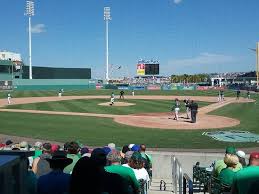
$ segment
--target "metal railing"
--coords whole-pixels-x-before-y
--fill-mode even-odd
[[[173,155],[171,159],[172,161],[172,177],[173,191],[174,193],[178,193],[178,188],[179,190],[179,194],[183,194],[183,174],[181,165],[177,158],[174,156]]]
[[[183,174],[182,166],[181,165],[178,159],[174,156],[172,156],[172,177],[173,191],[171,192],[182,194],[187,194],[187,190],[188,190],[188,194],[193,194],[193,183],[190,177],[185,173]]]

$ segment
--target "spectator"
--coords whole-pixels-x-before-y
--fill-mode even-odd
[[[29,146],[28,142],[24,141],[20,142],[20,150],[27,151],[29,150]]]
[[[98,169],[96,163],[95,163],[88,157],[82,157],[81,160],[80,158],[74,167],[73,170],[71,177],[70,188],[70,194],[83,194],[87,193],[100,194],[102,193],[101,183],[100,176],[98,173]]]
[[[123,177],[127,184],[129,188],[129,193],[132,193],[137,194],[139,191],[139,184],[134,173],[132,169],[122,166],[121,165],[121,159],[120,152],[116,150],[112,150],[107,156],[108,164],[111,166],[106,166],[105,169],[106,171],[111,173],[115,173]]]
[[[52,158],[45,159],[49,162],[50,168],[53,170],[47,174],[39,177],[38,182],[38,186],[37,188],[38,194],[67,194],[69,191],[70,177],[71,176],[63,172],[64,168],[68,165],[72,163],[74,161],[71,159],[66,157],[66,153],[63,151],[56,151],[58,152],[54,152]]]
[[[131,157],[134,152],[135,151],[127,151],[125,155],[124,156],[124,163],[122,164],[124,167],[124,164],[128,164]],[[127,166],[126,165],[126,167],[127,167]]]
[[[128,145],[124,145],[121,151],[121,158],[122,156],[121,160],[121,164],[124,164],[128,162],[126,161],[125,160],[125,155],[129,150],[130,152],[130,149]]]
[[[37,178],[33,171],[30,169],[29,168],[29,161],[27,158],[27,168],[28,170],[26,174],[25,181],[25,186],[27,194],[36,194],[37,192]]]
[[[12,150],[12,146],[13,142],[11,140],[7,140],[5,143],[5,146],[4,150]]]
[[[79,146],[77,142],[70,142],[67,146],[67,157],[72,159],[73,161],[70,165],[66,166],[64,170],[65,173],[71,174],[74,167],[77,162],[80,158],[79,153],[78,155],[79,151]]]
[[[140,153],[138,152],[135,152],[131,154],[133,155],[129,158],[129,159],[128,163],[123,165],[123,166],[131,168],[134,172],[137,179],[138,180],[142,179],[148,182],[150,179],[148,173],[144,167],[144,162],[142,157]]]
[[[241,167],[246,167],[247,163],[246,165],[245,154],[246,153],[240,150],[238,151],[236,152],[238,153],[236,153],[239,159],[239,163],[243,166]]]
[[[33,156],[33,160],[34,159],[38,157],[42,154],[42,146],[43,146],[42,142],[35,142],[34,147],[35,155]]]
[[[144,159],[144,167],[148,172],[151,177],[152,171],[152,157],[148,154],[146,152],[146,146],[145,144],[141,144],[140,147],[140,151],[141,155]]]
[[[115,149],[116,147],[114,143],[110,143],[106,146],[109,147],[111,149]]]
[[[213,171],[213,175],[216,177],[218,177],[222,169],[223,169],[227,167],[226,164],[225,164],[223,159],[221,160],[216,161]],[[225,156],[228,155],[236,155],[236,149],[233,147],[227,147],[226,149]],[[235,172],[236,172],[242,169],[242,166],[239,162],[233,170]]]
[[[81,158],[82,157],[86,157],[84,156],[90,157],[91,155],[90,150],[86,147],[84,147],[80,149]]]
[[[125,194],[125,191],[123,191],[123,180],[119,175],[106,172],[103,167],[106,165],[106,156],[104,150],[100,148],[97,148],[92,151],[91,158],[87,157],[84,157],[79,160],[75,166],[72,173],[70,189],[70,194],[83,194],[88,193],[99,194],[106,192],[110,194]],[[86,191],[87,188],[87,193]]]
[[[249,165],[245,168],[236,173],[236,175],[233,182],[232,189],[231,193],[234,194],[248,194],[248,193],[251,188],[252,191],[251,185],[252,185],[257,181],[258,183],[259,179],[259,152],[254,152],[250,154],[249,163]],[[258,194],[258,189],[257,192]]]
[[[58,144],[52,144],[51,149],[51,153],[53,153],[59,151],[60,147]]]
[[[134,152],[136,151],[137,153],[140,149],[140,146],[136,144],[135,144],[131,147],[131,151],[135,151]]]
[[[43,146],[43,150],[41,155],[33,160],[32,167],[32,171],[37,175],[35,176],[39,177],[48,173],[51,171],[49,164],[49,163],[46,159],[52,158],[51,157],[51,144],[49,143],[44,143]]]
[[[105,155],[109,155],[108,154],[112,149],[109,147],[106,146],[102,148],[104,150],[105,154]]]
[[[233,182],[233,179],[235,175],[235,172],[232,170],[235,168],[239,161],[237,156],[235,155],[226,155],[224,159],[224,163],[225,163],[227,167],[221,170],[220,174],[219,175],[220,182],[224,184],[229,185],[231,186]]]

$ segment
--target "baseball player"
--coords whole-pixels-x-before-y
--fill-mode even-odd
[[[62,97],[62,89],[60,89],[58,95],[58,97]]]
[[[122,91],[124,90],[120,91],[120,99],[124,99],[124,91]]]
[[[239,89],[236,91],[236,100],[239,100],[240,94],[241,93]]]
[[[115,96],[113,92],[112,91],[110,102],[111,102],[110,105],[111,106],[114,104]]]
[[[11,104],[11,95],[12,94],[8,93],[7,98],[8,104]]]
[[[179,120],[179,116],[180,106],[180,102],[176,97],[175,102],[175,103],[172,109],[173,111],[174,109],[174,120]]]
[[[189,99],[185,99],[184,101],[186,109],[187,119],[190,119],[190,107],[189,109],[190,104],[190,100]]]
[[[250,92],[251,91],[247,90],[247,99],[250,99]]]
[[[222,90],[220,90],[220,101],[224,101],[224,91]]]
[[[134,96],[134,90],[132,90],[132,96]]]

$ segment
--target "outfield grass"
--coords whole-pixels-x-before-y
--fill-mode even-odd
[[[39,110],[55,111],[76,112],[96,113],[107,114],[114,114],[123,115],[139,113],[165,112],[170,112],[174,101],[168,100],[121,100],[123,102],[134,103],[137,105],[121,107],[111,106],[101,106],[97,104],[107,102],[110,100],[108,99],[81,99],[79,100],[70,100],[60,101],[46,102],[26,104],[16,105],[10,105],[6,107],[9,109],[16,109]],[[199,107],[205,106],[211,104],[206,102],[199,102]],[[181,112],[185,112],[185,108],[184,103],[181,103]],[[116,102],[121,101],[116,99]]]
[[[0,133],[5,134],[44,139],[65,142],[65,141],[78,140],[90,146],[101,146],[110,142],[113,142],[120,146],[132,143],[144,143],[151,147],[178,148],[224,148],[225,146],[232,145],[238,147],[255,147],[259,144],[253,143],[228,143],[216,141],[201,134],[205,131],[216,131],[214,130],[194,130],[196,131],[163,130],[148,128],[141,128],[124,125],[114,122],[108,118],[83,117],[78,116],[47,115],[24,113],[16,113],[0,112],[0,121],[1,119]],[[238,119],[242,122],[239,126],[222,129],[225,130],[247,130],[259,134],[259,103],[245,103],[243,104],[234,104],[228,105],[209,114],[216,114]],[[259,98],[258,95],[252,95],[258,102]],[[185,93],[178,92],[178,95],[182,95]],[[207,95],[207,93],[202,93],[202,95]],[[197,95],[201,95],[199,92]],[[193,94],[194,92],[187,95]]]

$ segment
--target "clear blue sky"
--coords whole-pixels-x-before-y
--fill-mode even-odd
[[[109,25],[110,31],[110,64],[113,64],[113,76],[128,75],[134,76],[136,72],[136,63],[139,58],[148,59],[159,59],[162,75],[189,73],[246,71],[255,70],[255,54],[247,48],[254,48],[256,43],[259,39],[259,0],[253,0],[69,0],[35,0],[35,16],[31,19],[34,31],[32,38],[32,61],[34,66],[83,67],[91,67],[93,71],[93,76],[99,78],[104,76],[105,62],[105,25],[103,19],[103,6],[111,6],[112,20]],[[25,8],[25,0],[1,0],[0,10],[1,21],[0,36],[0,50],[6,50],[21,53],[25,63],[28,64],[28,18],[24,16]],[[122,66],[121,70],[115,70],[118,65]]]

